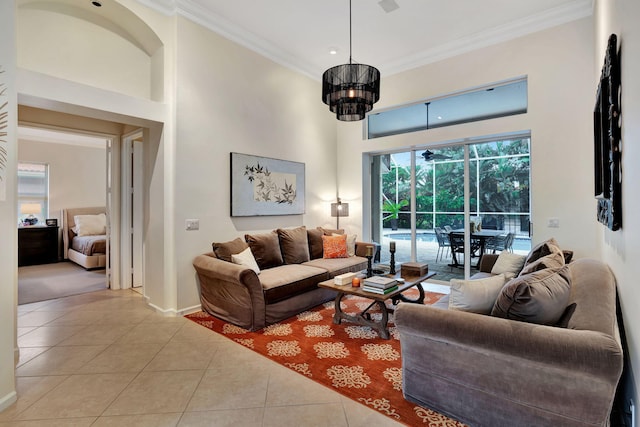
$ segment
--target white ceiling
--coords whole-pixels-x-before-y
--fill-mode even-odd
[[[382,77],[482,47],[591,15],[593,10],[593,0],[385,0],[352,0],[353,61],[372,65],[380,69]],[[349,0],[136,0],[165,14],[178,13],[286,66],[319,80],[324,70],[349,61]],[[387,13],[379,3],[394,4],[399,5],[397,9]],[[337,48],[337,55],[329,55],[330,48]]]

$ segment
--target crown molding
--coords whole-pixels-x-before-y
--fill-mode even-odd
[[[392,62],[381,68],[385,75],[391,75],[456,56],[523,36],[593,15],[593,0],[574,0],[573,2],[503,25],[459,39],[419,53],[415,55]]]
[[[525,18],[459,39],[405,58],[400,59],[379,67],[382,73],[387,76],[395,74],[492,45],[593,15],[594,0],[575,0],[571,2]],[[305,75],[318,81],[324,70],[319,70],[310,63],[285,51],[255,34],[241,28],[192,0],[135,0],[167,16],[180,15],[249,49],[281,65]]]
[[[318,72],[311,64],[298,57],[289,54],[275,45],[267,41],[259,36],[236,25],[191,0],[175,0],[177,7],[177,12],[181,15],[227,38],[275,62],[288,68],[306,75],[318,81],[323,71]]]

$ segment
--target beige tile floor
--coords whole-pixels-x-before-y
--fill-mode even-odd
[[[16,369],[18,401],[0,414],[0,426],[79,426],[235,426],[396,426],[400,424],[309,379],[287,369],[182,317],[167,318],[149,309],[139,294],[129,290],[114,291],[106,290],[17,307],[20,359]]]

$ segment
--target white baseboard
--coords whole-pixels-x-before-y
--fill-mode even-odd
[[[151,303],[147,302],[147,303],[153,310],[162,315],[166,317],[172,317],[183,316],[185,315],[202,310],[200,305],[189,307],[182,309],[178,310],[174,309],[163,309]]]
[[[17,394],[15,390],[0,399],[0,412],[1,412],[10,406],[15,402],[17,401]]]
[[[194,306],[182,309],[178,311],[179,315],[182,316],[196,312],[201,311],[202,309],[201,305],[198,305]]]

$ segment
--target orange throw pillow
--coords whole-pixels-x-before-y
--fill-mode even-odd
[[[334,236],[322,236],[323,244],[323,258],[327,259],[330,258],[348,258],[347,245],[347,235],[336,235]]]

